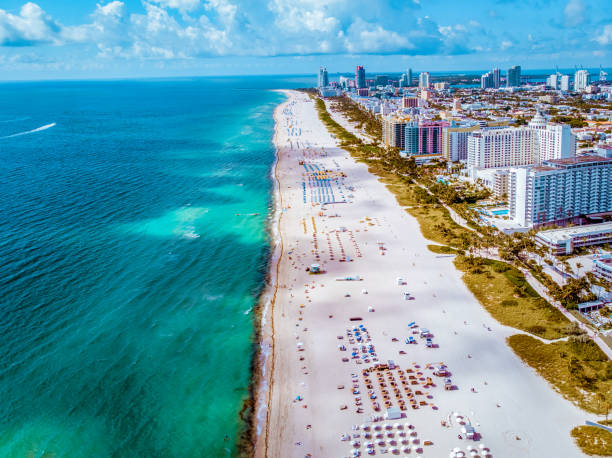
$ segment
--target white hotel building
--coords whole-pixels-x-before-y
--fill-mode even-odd
[[[538,113],[530,122],[527,127],[483,130],[471,134],[468,139],[467,167],[469,175],[473,178],[478,178],[478,169],[503,168],[539,164],[546,160],[569,158],[575,156],[576,146],[576,139],[568,125],[550,124]]]
[[[524,227],[540,226],[548,224],[565,224],[582,216],[608,213],[612,213],[612,159],[598,156],[581,156],[570,158],[543,161],[541,166],[515,168],[510,170],[508,183],[509,213],[514,222]]]

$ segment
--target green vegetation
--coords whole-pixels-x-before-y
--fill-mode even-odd
[[[448,246],[444,245],[436,245],[431,244],[427,245],[428,249],[433,252],[439,254],[460,254],[460,252]]]
[[[533,368],[565,397],[587,411],[603,415],[612,401],[612,363],[596,344],[585,336],[570,336],[567,341],[559,341],[547,344],[527,335],[513,335],[508,338],[508,343],[514,352]]]
[[[377,142],[382,140],[382,126],[380,120],[373,114],[363,110],[354,102],[350,99],[345,97],[337,97],[332,99],[333,100],[332,109],[335,111],[341,111],[346,118],[351,122],[355,123],[358,129],[364,128],[367,134],[374,138]]]
[[[607,456],[612,456],[612,433],[594,426],[579,426],[572,429],[571,434],[582,451],[584,453],[588,455]]]
[[[458,256],[455,260],[455,267],[464,272],[463,279],[470,290],[493,317],[502,324],[516,328],[547,339],[554,339],[566,336],[569,322],[559,311],[542,298],[538,294],[527,282],[519,270],[503,262],[468,256]]]
[[[550,121],[554,123],[569,124],[573,128],[579,128],[587,126],[586,122],[583,117],[578,116],[574,117],[568,116],[553,116]]]

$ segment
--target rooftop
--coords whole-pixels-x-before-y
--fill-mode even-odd
[[[557,244],[560,242],[569,240],[574,238],[587,236],[592,234],[612,232],[612,222],[607,222],[603,223],[557,229],[547,230],[538,232],[537,236],[552,244]]]
[[[559,159],[553,159],[545,161],[546,164],[568,165],[588,163],[591,162],[612,162],[612,158],[608,158],[600,156],[594,155],[585,155],[583,156],[578,156],[569,158]]]

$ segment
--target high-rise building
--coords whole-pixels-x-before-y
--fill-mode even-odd
[[[483,89],[494,88],[494,76],[491,72],[487,72],[481,76],[481,88]]]
[[[513,66],[507,70],[507,74],[506,83],[507,87],[519,87],[521,83],[521,66]]]
[[[580,91],[585,90],[590,83],[590,73],[586,70],[579,70],[575,72],[574,79],[574,91]]]
[[[454,112],[458,112],[462,110],[462,108],[461,99],[455,98],[453,100],[452,111]]]
[[[402,107],[405,108],[417,108],[419,104],[419,100],[417,97],[413,96],[404,96],[402,100]]]
[[[329,81],[327,69],[325,67],[321,66],[319,69],[318,80],[318,87],[320,88],[329,86]]]
[[[358,66],[356,67],[355,78],[355,87],[358,89],[365,88],[366,86],[365,70],[363,66]]]
[[[399,80],[399,87],[401,88],[408,87],[407,76],[406,74],[402,74]]]
[[[572,133],[569,125],[550,124],[538,113],[531,121],[527,127],[494,129],[487,129],[471,134],[468,139],[467,163],[470,174],[474,177],[474,169],[510,167],[539,164],[547,160],[571,158],[575,156],[576,146],[576,138]]]
[[[389,77],[385,75],[377,75],[375,78],[375,86],[386,86],[389,82]]]
[[[444,128],[442,135],[442,153],[447,161],[456,162],[467,159],[467,146],[469,134],[481,128],[476,122],[458,124],[453,121],[450,126]]]
[[[570,79],[569,75],[561,75],[560,79],[559,88],[562,91],[568,92],[570,89]]]
[[[546,85],[550,87],[551,89],[555,90],[559,89],[560,83],[560,78],[562,76],[558,73],[554,73],[556,74],[551,74],[547,79]]]
[[[419,87],[422,88],[429,88],[430,84],[430,76],[429,72],[421,72],[419,75]]]
[[[508,188],[510,215],[515,222],[525,227],[538,226],[546,224],[563,224],[581,216],[608,212],[612,211],[612,159],[595,156],[581,156],[569,158],[544,161],[540,166],[511,169]]]
[[[575,156],[576,148],[576,137],[571,131],[571,127],[566,124],[549,124],[541,114],[537,112],[528,125],[528,129],[532,130],[535,134],[534,139],[535,143],[536,163],[540,163],[547,160],[563,159]]]
[[[501,84],[501,80],[500,69],[496,67],[497,68],[494,68],[492,72],[493,78],[493,86],[496,90],[497,89],[499,88]]]
[[[413,75],[412,70],[413,69],[409,68],[406,73],[407,83],[408,87],[411,87],[413,84]]]
[[[405,125],[405,148],[402,149],[409,155],[429,155],[442,154],[443,148],[443,142],[442,137],[443,129],[450,124],[444,121],[411,121]]]
[[[402,149],[405,147],[405,126],[411,119],[391,114],[382,118],[383,129],[382,136],[383,144],[387,147],[396,147]]]

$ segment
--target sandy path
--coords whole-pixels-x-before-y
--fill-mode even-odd
[[[515,457],[582,456],[569,435],[570,429],[591,417],[555,393],[551,387],[518,359],[504,342],[514,331],[495,322],[468,291],[449,257],[430,253],[416,221],[399,206],[391,193],[361,164],[336,147],[335,142],[318,119],[313,102],[305,95],[291,91],[289,100],[276,110],[278,161],[277,174],[283,200],[280,223],[284,251],[278,269],[278,289],[273,310],[273,356],[271,388],[257,415],[268,420],[257,446],[257,456],[284,457],[334,457],[351,456],[352,443],[339,440],[342,433],[359,434],[357,449],[365,456],[368,431],[352,431],[352,425],[396,423],[392,421],[371,423],[373,411],[361,371],[375,362],[356,364],[350,353],[355,346],[362,355],[359,343],[351,344],[345,331],[361,324],[367,328],[379,363],[393,360],[404,370],[411,368],[433,378],[437,386],[424,388],[420,385],[409,386],[432,396],[413,396],[428,405],[406,410],[400,424],[413,424],[416,437],[395,428],[394,444],[384,434],[385,446],[375,446],[376,456],[395,447],[402,451],[402,440],[418,439],[409,456],[447,457],[452,448],[485,443],[494,457]],[[331,185],[336,199],[346,198],[347,203],[326,204],[321,217],[321,205],[312,205],[307,173],[299,160],[328,171],[334,180],[341,170],[346,176],[343,186]],[[450,427],[441,427],[441,421],[456,412],[482,435],[478,442],[457,439],[461,427],[454,419]],[[436,348],[426,348],[424,340],[417,337],[418,345],[405,345],[404,339],[413,335],[407,325],[412,321],[431,330]],[[424,365],[442,361],[449,367],[456,390],[444,391],[442,378],[436,377]],[[314,228],[324,275],[311,275],[304,269],[316,260],[312,250]],[[358,413],[352,392],[352,374],[356,374],[364,413]],[[370,375],[379,402],[382,394],[374,373]],[[335,281],[347,275],[360,275],[363,281]],[[407,285],[398,287],[396,277],[404,277]],[[350,261],[340,262],[342,248]],[[403,292],[408,292],[415,300],[405,300]],[[339,352],[338,345],[343,343],[349,350]],[[272,335],[268,328],[266,343],[270,344]],[[348,321],[352,317],[363,317],[363,321]],[[399,405],[391,392],[393,407]],[[330,260],[329,243],[335,255]],[[384,242],[384,256],[378,242]],[[307,192],[304,204],[303,181]],[[409,400],[404,391],[400,398]]]

